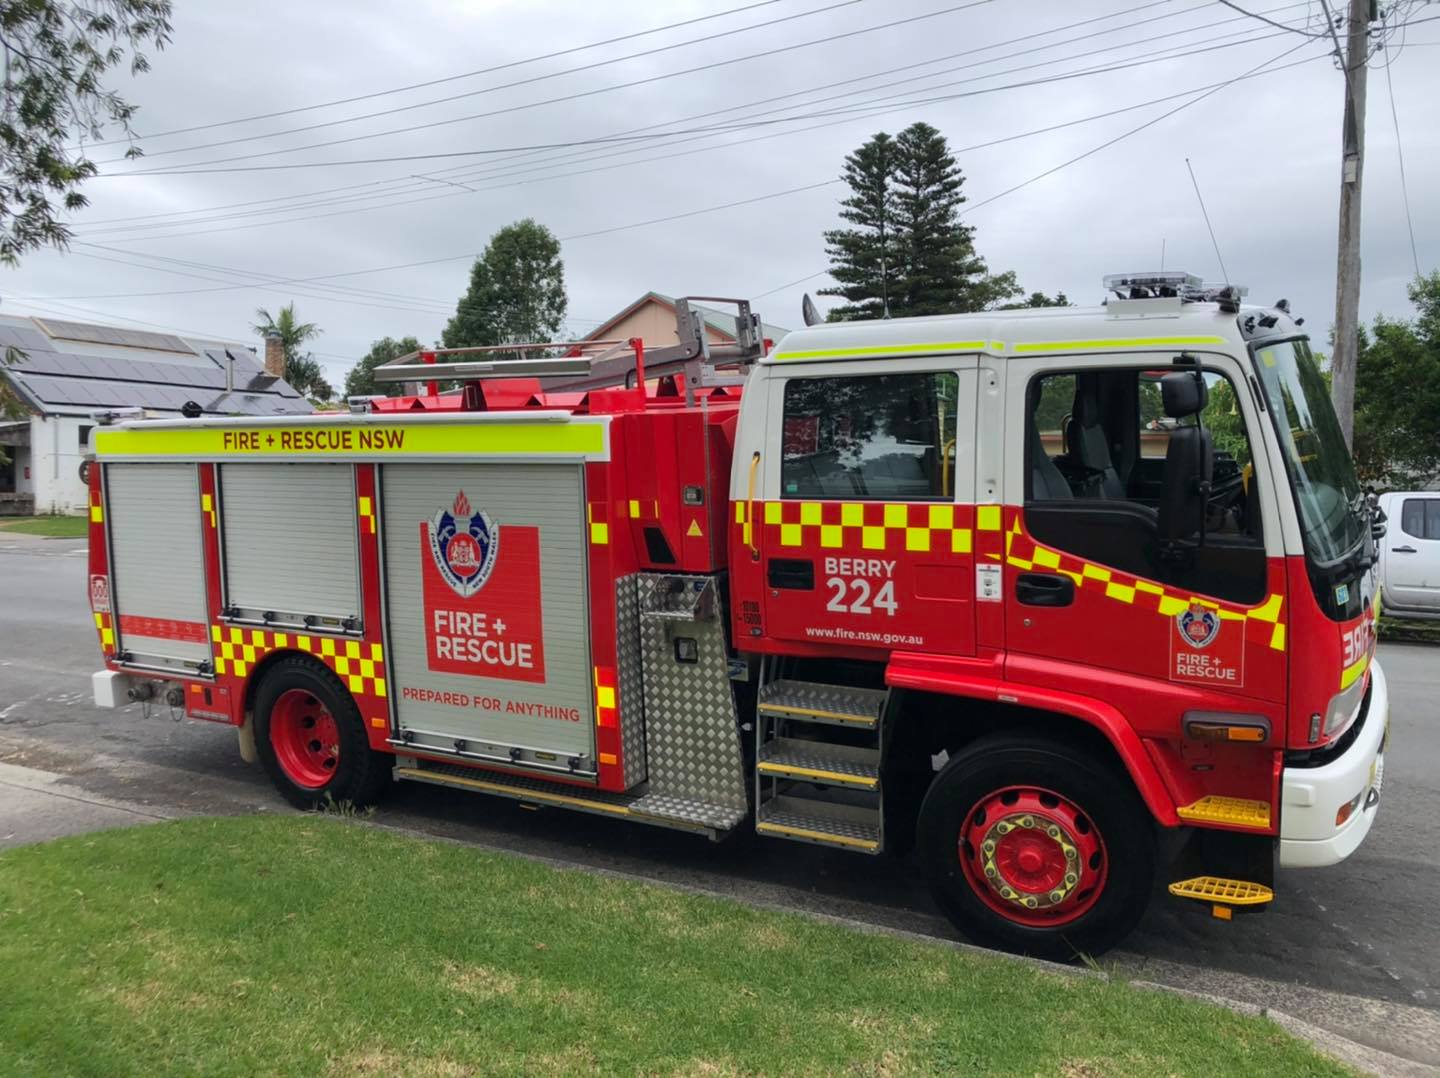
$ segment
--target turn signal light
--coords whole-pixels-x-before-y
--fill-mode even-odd
[[[1335,822],[1336,827],[1342,826],[1353,814],[1355,810],[1359,807],[1365,792],[1363,790],[1346,804],[1341,806],[1336,815]]]
[[[1187,736],[1197,740],[1260,744],[1268,740],[1270,732],[1269,722],[1262,716],[1238,715],[1210,712],[1187,712],[1184,718],[1184,729]]]

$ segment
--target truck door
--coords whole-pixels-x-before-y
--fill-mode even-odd
[[[1213,437],[1215,462],[1204,543],[1197,550],[1165,553],[1159,540],[1159,503],[1168,487],[1166,458],[1170,433],[1182,421],[1164,415],[1159,385],[1174,356],[1137,353],[1130,364],[1113,355],[1008,360],[1005,500],[1010,506],[1004,523],[1007,678],[1090,692],[1102,685],[1112,696],[1122,684],[1105,671],[1158,679],[1186,689],[1201,688],[1282,702],[1285,693],[1284,574],[1275,481],[1263,453],[1251,455],[1249,433],[1261,422],[1248,385],[1231,359],[1203,355],[1210,401],[1201,417]]]
[[[1385,539],[1383,588],[1385,600],[1398,608],[1440,613],[1440,496],[1396,495],[1389,518],[1389,531]]]
[[[774,639],[814,645],[974,654],[975,642],[973,546],[975,465],[976,358],[945,357],[866,360],[861,371],[855,363],[809,364],[767,379],[765,501],[755,507],[762,562],[766,634]]]

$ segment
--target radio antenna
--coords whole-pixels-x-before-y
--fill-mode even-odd
[[[1185,157],[1185,161],[1202,213],[1205,222],[1220,266],[1223,283],[1230,284],[1230,279],[1221,255],[1217,240],[1189,158]]]

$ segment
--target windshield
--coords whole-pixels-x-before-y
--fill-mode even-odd
[[[1331,402],[1328,387],[1304,338],[1254,348],[1256,366],[1272,413],[1299,510],[1307,554],[1314,563],[1330,564],[1348,556],[1363,539],[1362,497],[1353,464]]]

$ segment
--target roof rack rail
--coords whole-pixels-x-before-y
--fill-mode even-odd
[[[678,345],[646,351],[642,338],[564,342],[542,342],[420,350],[375,367],[374,378],[378,383],[427,382],[433,396],[440,380],[467,382],[495,378],[538,378],[547,392],[579,391],[642,384],[648,378],[685,377],[686,404],[694,404],[696,388],[742,385],[747,368],[763,355],[766,344],[758,315],[753,314],[748,300],[701,296],[675,300]],[[737,305],[735,342],[715,343],[708,339],[703,314],[692,305],[694,300]],[[547,352],[551,355],[524,357],[515,353]],[[478,358],[441,362],[441,357],[473,357]]]

